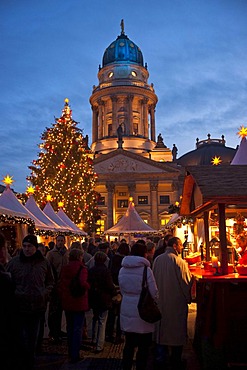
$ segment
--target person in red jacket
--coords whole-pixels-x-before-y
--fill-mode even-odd
[[[83,356],[80,356],[80,349],[82,337],[83,323],[84,323],[85,313],[89,308],[88,303],[88,290],[90,286],[87,281],[88,275],[87,269],[84,265],[83,260],[83,251],[79,249],[72,249],[69,254],[69,264],[62,267],[59,285],[59,292],[61,299],[62,307],[65,312],[67,328],[68,351],[70,362],[75,363],[83,359]],[[79,273],[79,281],[84,290],[83,294],[79,296],[73,296],[70,289],[70,283],[77,273]]]
[[[239,264],[242,265],[247,265],[247,237],[244,235],[239,235],[237,238],[237,242],[239,247],[238,250],[240,257],[238,261]]]

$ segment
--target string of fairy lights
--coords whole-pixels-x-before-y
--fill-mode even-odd
[[[57,210],[59,202],[63,201],[65,211],[72,220],[76,223],[82,223],[89,225],[93,223],[95,217],[99,212],[97,206],[98,195],[95,191],[95,185],[97,180],[97,176],[93,168],[93,162],[86,147],[84,138],[81,130],[76,127],[77,122],[72,119],[72,111],[69,105],[69,100],[65,98],[65,104],[60,118],[56,118],[51,128],[46,128],[41,137],[43,143],[39,145],[40,151],[38,159],[33,161],[33,165],[29,167],[31,170],[31,175],[27,178],[33,185],[36,191],[35,199],[38,205],[42,207],[46,204],[47,195],[51,195],[51,202],[54,209]]]

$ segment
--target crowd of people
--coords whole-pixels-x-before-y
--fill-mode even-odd
[[[63,336],[67,338],[68,358],[71,364],[83,360],[82,345],[83,338],[90,338],[93,353],[99,353],[104,350],[105,342],[124,343],[122,358],[122,370],[131,370],[135,356],[136,370],[145,370],[151,349],[154,353],[155,368],[169,367],[177,370],[185,368],[182,358],[183,347],[187,338],[187,325],[188,305],[191,301],[191,291],[193,279],[186,262],[181,258],[182,244],[180,239],[169,234],[157,241],[149,239],[140,239],[128,244],[125,239],[108,242],[99,238],[90,238],[83,242],[75,241],[68,247],[64,235],[57,235],[55,242],[46,247],[38,242],[36,236],[32,234],[26,236],[22,242],[22,248],[12,257],[8,255],[4,236],[0,234],[0,285],[2,296],[0,307],[1,330],[0,343],[1,369],[33,370],[35,362],[35,356],[41,351],[46,317],[48,317],[49,341],[57,345],[61,344]],[[141,319],[137,308],[142,286],[143,269],[147,266],[147,280],[150,293],[157,302],[162,315],[161,321],[150,323]],[[66,319],[66,332],[61,331],[63,311]],[[92,321],[87,320],[87,314],[90,310],[92,314]]]

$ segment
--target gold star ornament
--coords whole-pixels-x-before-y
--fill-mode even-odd
[[[243,138],[246,137],[247,137],[247,127],[241,126],[238,132],[239,137]]]
[[[34,194],[35,190],[34,187],[30,186],[28,186],[26,191],[29,195]]]
[[[6,186],[9,185],[10,186],[14,181],[12,176],[8,175],[6,175],[4,179],[2,181]]]
[[[219,155],[219,157],[218,157],[216,156],[212,158],[211,163],[216,166],[220,164],[222,161]]]

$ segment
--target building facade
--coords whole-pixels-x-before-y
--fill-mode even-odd
[[[176,163],[176,146],[172,150],[166,147],[160,133],[156,141],[155,122],[155,111],[158,98],[155,93],[154,86],[148,82],[149,74],[147,66],[143,61],[143,56],[139,47],[125,35],[123,20],[121,26],[121,34],[106,49],[103,56],[102,64],[99,68],[98,75],[98,85],[94,86],[90,100],[92,111],[92,144],[91,148],[94,158],[94,167],[98,176],[98,180],[96,189],[101,195],[99,206],[102,212],[99,231],[102,232],[116,224],[126,211],[129,197],[133,196],[136,209],[145,222],[158,231],[169,221],[168,206],[179,200],[182,185],[183,171]]]

